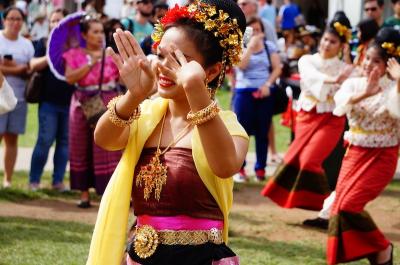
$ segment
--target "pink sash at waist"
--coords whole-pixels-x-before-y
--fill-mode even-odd
[[[155,230],[208,230],[212,228],[216,228],[219,230],[223,230],[223,221],[219,220],[215,220],[202,218],[195,218],[184,215],[172,216],[158,216],[142,215],[137,217],[137,226],[139,227],[144,225],[148,225],[152,226]]]

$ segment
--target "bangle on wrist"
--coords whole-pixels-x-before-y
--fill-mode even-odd
[[[138,106],[127,120],[119,117],[116,111],[116,105],[118,101],[122,96],[122,95],[119,96],[115,97],[111,100],[109,102],[107,105],[107,108],[110,115],[109,116],[109,120],[116,126],[121,128],[129,126],[133,121],[138,119],[139,118],[141,114],[141,109],[139,104]]]
[[[194,113],[191,111],[187,114],[187,118],[189,122],[193,125],[200,125],[209,121],[216,117],[220,110],[220,109],[217,104],[216,101],[212,101],[208,106]]]

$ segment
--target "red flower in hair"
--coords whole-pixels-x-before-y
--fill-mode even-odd
[[[172,23],[182,18],[190,18],[193,16],[191,12],[189,12],[187,7],[180,7],[176,4],[173,8],[168,11],[162,19],[161,17],[160,23],[164,26],[168,24]]]

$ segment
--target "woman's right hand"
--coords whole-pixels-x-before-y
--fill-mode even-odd
[[[381,76],[381,74],[378,68],[375,67],[370,73],[367,80],[367,86],[364,93],[366,97],[369,97],[374,95],[380,92],[382,89],[379,85],[379,80]]]
[[[132,34],[128,31],[123,31],[119,28],[113,35],[115,41],[118,49],[118,55],[111,48],[107,48],[108,52],[112,57],[119,70],[120,76],[130,93],[136,96],[146,98],[153,88],[155,84],[156,78],[155,72],[153,71],[150,63]]]
[[[388,61],[387,66],[387,70],[393,79],[397,80],[398,82],[400,79],[400,65],[395,58],[390,58]]]
[[[253,52],[256,48],[258,45],[258,44],[264,40],[264,34],[256,34],[258,35],[253,35],[250,39],[248,44],[247,45],[247,49],[251,50]]]

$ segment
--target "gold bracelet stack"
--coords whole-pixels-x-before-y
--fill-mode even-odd
[[[109,114],[109,119],[115,126],[123,128],[124,127],[128,126],[135,120],[139,118],[141,114],[141,110],[140,105],[136,108],[130,117],[126,120],[119,117],[116,112],[116,105],[118,101],[122,96],[122,95],[112,98],[107,105],[107,108],[110,115]]]
[[[206,107],[194,113],[191,111],[188,113],[187,118],[190,124],[195,125],[200,125],[211,120],[216,117],[220,110],[220,109],[217,104],[216,101],[212,101],[212,103]]]

